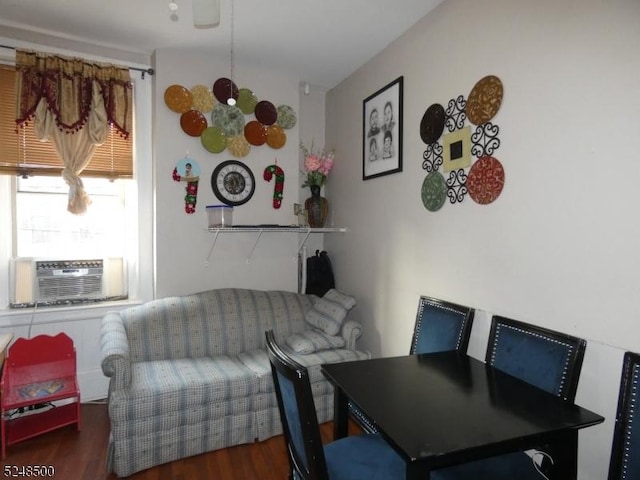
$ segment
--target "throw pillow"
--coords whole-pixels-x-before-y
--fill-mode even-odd
[[[322,332],[314,330],[308,330],[294,334],[288,337],[285,342],[293,351],[299,354],[310,354],[318,351],[336,348],[341,348],[345,346],[345,341],[342,337],[326,335]]]
[[[343,294],[334,289],[330,289],[323,297],[317,300],[311,310],[308,311],[305,317],[307,323],[329,335],[335,336],[340,331],[342,324],[348,313],[356,304],[356,300],[352,297]]]

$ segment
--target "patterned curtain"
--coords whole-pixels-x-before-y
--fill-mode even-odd
[[[79,175],[91,159],[97,145],[102,144],[108,135],[110,124],[126,139],[130,134],[132,126],[132,87],[128,68],[38,52],[18,50],[16,54],[16,123],[20,128],[33,119],[36,134],[41,141],[52,141],[64,167],[62,176],[70,187],[68,209],[73,214],[84,213],[90,201],[84,189]]]

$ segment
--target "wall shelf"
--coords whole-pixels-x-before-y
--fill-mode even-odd
[[[298,226],[243,226],[212,228],[207,228],[208,232],[214,234],[212,244],[206,259],[205,265],[206,267],[213,252],[218,238],[220,234],[235,233],[255,233],[256,237],[250,253],[247,258],[247,262],[249,262],[258,244],[263,233],[295,233],[301,235],[305,235],[298,247],[298,253],[302,250],[310,235],[314,233],[343,233],[348,230],[344,227],[315,228]]]

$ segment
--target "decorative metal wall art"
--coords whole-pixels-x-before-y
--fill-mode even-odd
[[[446,111],[446,126],[449,132],[453,132],[454,130],[463,128],[466,118],[466,110],[465,112],[466,102],[463,96],[459,95],[458,97],[449,101]]]
[[[498,198],[503,189],[505,176],[503,166],[494,154],[501,144],[499,137],[500,127],[492,122],[500,107],[503,97],[503,84],[497,76],[489,75],[479,80],[471,90],[467,99],[460,95],[448,101],[446,110],[438,103],[431,104],[425,112],[420,124],[420,137],[427,146],[423,154],[422,167],[427,173],[421,188],[421,199],[426,209],[433,212],[441,209],[447,198],[452,205],[462,203],[467,195],[475,202],[482,205],[490,204]],[[449,175],[446,180],[440,172],[440,168]],[[466,125],[467,119],[474,127]],[[448,132],[443,134],[445,127]]]
[[[493,154],[496,149],[500,146],[500,141],[498,137],[499,130],[498,126],[489,122],[482,125],[477,126],[474,133],[471,136],[471,140],[472,144],[471,153],[478,158]]]
[[[422,168],[429,172],[436,171],[443,163],[443,147],[438,143],[429,144],[423,154],[423,159]]]
[[[447,196],[452,204],[462,202],[468,191],[466,183],[467,181],[467,176],[463,168],[450,172],[449,177],[446,182],[447,188]]]

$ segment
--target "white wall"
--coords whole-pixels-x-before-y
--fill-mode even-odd
[[[426,294],[479,308],[469,352],[483,359],[491,314],[499,314],[584,337],[588,345],[576,402],[607,417],[606,423],[580,432],[580,480],[606,478],[623,350],[640,351],[640,331],[636,302],[639,286],[640,201],[638,147],[640,95],[640,3],[635,0],[484,0],[447,0],[405,35],[327,94],[327,141],[337,148],[338,154],[329,197],[335,208],[335,221],[351,229],[345,237],[327,237],[326,248],[334,253],[334,264],[342,289],[355,295],[360,303],[352,315],[367,325],[361,346],[380,356],[407,352],[419,295]],[[505,167],[506,181],[502,195],[491,205],[479,206],[468,197],[461,206],[448,204],[432,214],[422,206],[420,191],[426,173],[421,167],[424,145],[418,132],[422,116],[431,103],[445,103],[461,94],[467,97],[475,82],[489,73],[502,78],[505,99],[494,121],[500,128],[501,145],[495,154]],[[404,78],[404,172],[362,182],[362,100],[402,74]]]
[[[298,122],[294,128],[286,130],[287,142],[283,148],[275,150],[266,145],[253,147],[247,157],[236,159],[225,150],[222,154],[212,154],[203,147],[199,139],[186,135],[180,128],[180,115],[170,110],[164,103],[164,90],[174,83],[190,88],[201,83],[211,87],[216,79],[230,76],[228,59],[213,59],[200,54],[167,49],[156,51],[154,148],[156,228],[156,296],[177,295],[214,288],[239,286],[247,288],[297,290],[298,246],[303,237],[296,234],[264,233],[260,239],[252,256],[248,258],[256,242],[257,233],[219,234],[210,257],[214,235],[206,231],[207,221],[205,205],[221,204],[211,189],[210,180],[214,168],[224,160],[238,159],[250,167],[256,179],[256,192],[249,202],[234,209],[233,224],[296,224],[298,219],[293,215],[293,204],[300,200],[299,155],[299,140],[303,123],[312,136],[324,122],[324,99],[323,92],[318,103],[315,97],[301,100],[300,80],[277,72],[247,66],[236,60],[234,70],[234,81],[241,88],[249,88],[262,100],[269,100],[276,106],[283,104],[291,106],[298,115]],[[184,211],[184,183],[173,182],[171,175],[173,168],[187,154],[199,163],[201,172],[198,190],[196,213],[188,216]],[[273,182],[263,180],[263,170],[276,162],[285,172],[284,198],[279,210],[272,208]],[[315,233],[309,244],[312,249],[318,241]],[[306,115],[300,113],[302,103],[307,105]]]

